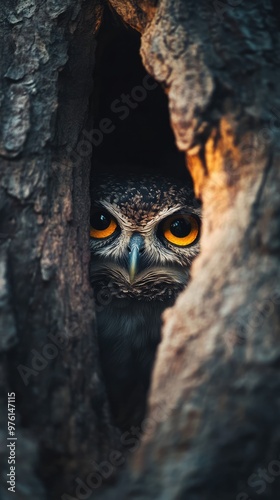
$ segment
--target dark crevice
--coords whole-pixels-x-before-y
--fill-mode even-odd
[[[93,167],[99,169],[108,166],[113,168],[117,165],[118,170],[139,170],[148,169],[157,170],[162,173],[169,172],[186,175],[184,154],[178,151],[170,124],[168,109],[168,100],[161,86],[148,75],[142,63],[139,52],[140,48],[140,34],[124,24],[116,14],[113,17],[108,8],[104,17],[104,21],[98,36],[98,44],[94,77],[95,83],[94,93],[91,102],[92,113],[95,117],[94,128],[96,129],[93,156]]]
[[[162,182],[158,180],[158,186],[169,200],[169,191],[175,193],[172,203],[176,204],[182,195],[181,182],[165,185],[165,176],[174,177],[192,187],[192,181],[185,164],[185,154],[178,151],[170,122],[167,97],[162,87],[145,70],[140,55],[140,34],[123,23],[118,16],[107,9],[97,39],[96,63],[93,77],[94,87],[90,105],[90,116],[94,116],[94,124],[87,138],[93,144],[91,197],[96,201],[95,185],[99,182],[98,173],[115,173],[111,191],[112,195],[119,196],[118,183],[123,186],[127,186],[127,178],[133,173],[138,174],[136,182],[139,187],[145,183],[152,194],[156,187],[149,184],[149,176],[156,173],[162,176]],[[182,289],[175,287],[173,279],[169,285],[160,283],[157,291],[154,282],[141,289],[141,298],[137,301],[137,287],[131,292],[132,298],[127,294],[132,287],[125,282],[125,297],[112,292],[109,285],[120,286],[122,282],[113,281],[110,268],[114,267],[110,259],[106,260],[110,245],[109,238],[104,251],[96,256],[91,240],[92,261],[91,280],[94,289],[97,307],[97,325],[101,333],[99,337],[100,358],[114,422],[122,430],[128,430],[131,424],[140,426],[144,416],[151,371],[157,346],[160,339],[160,319],[162,311],[174,304],[174,299]],[[104,230],[110,227],[110,214],[103,211],[94,223],[93,215],[90,222],[94,232],[91,239],[95,240],[95,230],[102,230],[103,226],[98,223],[104,224]],[[110,307],[104,307],[99,311],[98,296],[104,289],[108,292]],[[98,274],[95,267],[102,259],[108,266],[99,283],[95,278]],[[121,366],[115,364],[115,346],[119,341],[124,355]],[[143,336],[142,341],[145,347],[139,344],[137,354],[130,344],[134,334],[136,339]],[[158,261],[151,254],[142,266],[152,267],[151,261],[160,268]],[[121,248],[117,263],[126,272],[127,266],[121,258],[122,253]],[[142,207],[143,211],[148,210],[152,213],[157,204],[155,196],[153,208]],[[140,318],[151,317],[150,325]],[[103,177],[105,183],[110,184],[110,177]],[[144,349],[145,370],[141,361]],[[190,204],[194,204],[191,190],[190,193]],[[115,329],[114,333],[109,335],[112,325]],[[113,246],[118,247],[119,242],[114,240]],[[111,369],[113,365],[115,372],[113,378]],[[113,233],[110,237],[114,238],[118,232]],[[131,318],[128,311],[134,311]],[[93,214],[97,207],[93,205]],[[123,334],[118,337],[121,328]],[[146,346],[146,337],[150,339]],[[162,289],[166,290],[165,296]]]

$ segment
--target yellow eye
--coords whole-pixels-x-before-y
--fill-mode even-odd
[[[90,237],[100,239],[106,238],[110,236],[115,232],[118,227],[116,222],[114,218],[110,214],[105,211],[99,210],[101,211],[96,211],[92,214],[90,222]]]
[[[177,214],[167,218],[163,223],[162,228],[162,233],[165,239],[169,242],[175,245],[185,247],[190,245],[194,243],[198,240],[199,235],[200,225],[199,218],[192,214]]]

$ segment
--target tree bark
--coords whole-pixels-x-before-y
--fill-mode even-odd
[[[163,339],[159,348],[150,395],[148,416],[143,425],[144,434],[140,449],[135,455],[131,467],[130,482],[125,482],[122,498],[210,499],[215,498],[242,500],[257,498],[275,499],[279,490],[280,454],[279,446],[280,364],[279,333],[280,294],[279,279],[280,233],[279,162],[279,36],[275,6],[269,2],[192,2],[162,0],[152,21],[142,31],[142,57],[147,70],[164,85],[168,94],[171,120],[178,147],[186,152],[186,162],[193,177],[196,194],[201,197],[203,204],[203,228],[200,254],[193,266],[191,283],[172,309],[165,311],[164,318]]]
[[[239,500],[262,498],[275,500],[279,491],[280,455],[279,446],[280,366],[279,330],[280,314],[279,257],[280,253],[279,144],[280,95],[279,88],[279,10],[275,2],[252,1],[198,2],[191,0],[132,1],[109,0],[112,8],[142,35],[141,57],[148,71],[163,85],[168,95],[171,122],[179,149],[186,152],[186,163],[193,177],[195,190],[203,203],[203,228],[200,254],[192,268],[192,282],[173,307],[164,314],[163,338],[159,348],[150,395],[147,419],[142,423],[143,436],[135,429],[127,434],[134,439],[125,451],[132,457],[131,467],[118,484],[104,492],[93,487],[83,494],[79,483],[92,469],[92,463],[104,460],[120,445],[112,427],[98,365],[98,353],[94,327],[93,300],[88,277],[88,232],[90,156],[82,151],[83,130],[93,127],[89,109],[97,32],[102,19],[102,2],[65,0],[39,2],[32,0],[6,4],[2,13],[0,164],[1,213],[0,282],[1,334],[0,351],[1,395],[0,432],[1,493],[4,500],[10,498],[6,483],[8,422],[7,393],[16,393],[17,498],[111,498],[209,500],[213,498]]]
[[[89,183],[90,157],[78,162],[72,152],[87,121],[89,98],[92,91],[92,76],[96,46],[95,35],[101,22],[102,8],[99,2],[63,0],[42,2],[34,1],[7,2],[2,12],[1,47],[1,124],[0,128],[1,170],[0,178],[1,192],[1,300],[1,476],[2,499],[10,498],[7,482],[9,469],[7,451],[8,423],[8,393],[16,393],[16,497],[27,499],[60,498],[59,491],[64,492],[73,476],[86,474],[93,460],[99,460],[105,451],[113,446],[114,439],[97,361],[97,345],[94,330],[93,298],[88,276],[89,251],[88,246]]]

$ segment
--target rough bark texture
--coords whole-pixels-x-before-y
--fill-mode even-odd
[[[193,267],[192,282],[173,308],[165,312],[165,324],[154,373],[148,418],[143,425],[146,430],[140,450],[134,458],[131,471],[131,487],[122,495],[128,498],[189,499],[233,499],[244,500],[257,497],[276,499],[280,488],[279,469],[280,352],[279,343],[280,298],[279,275],[280,236],[279,157],[279,34],[277,30],[277,13],[270,2],[203,2],[162,0],[152,21],[142,33],[142,55],[144,63],[151,74],[166,86],[172,123],[179,148],[186,151],[186,160],[193,177],[196,192],[203,200],[204,216],[201,252]]]
[[[1,163],[0,169],[1,203],[1,293],[0,297],[1,317],[1,413],[1,498],[11,498],[6,484],[9,467],[7,461],[7,392],[16,392],[16,432],[17,440],[16,489],[18,498],[30,499],[57,498],[60,487],[63,492],[70,476],[88,470],[90,461],[100,459],[103,451],[112,446],[112,434],[108,421],[108,413],[97,364],[97,352],[94,331],[93,299],[88,277],[88,223],[89,201],[88,188],[90,164],[89,156],[84,162],[75,162],[70,154],[86,121],[92,84],[95,46],[95,33],[100,23],[102,11],[99,2],[67,0],[41,2],[31,1],[6,2],[1,12],[1,114],[0,137]],[[45,478],[48,486],[42,485]]]
[[[133,28],[142,33],[145,29],[147,25],[153,18],[155,13],[158,0],[137,0],[139,1],[131,0],[126,0],[122,1],[118,0],[108,0],[110,5],[112,6],[125,22]]]
[[[203,201],[204,217],[201,252],[193,267],[192,282],[173,308],[166,312],[163,338],[158,354],[150,396],[148,418],[143,422],[144,438],[133,439],[131,470],[115,489],[105,492],[109,498],[215,500],[246,500],[255,498],[276,499],[280,488],[279,466],[280,356],[279,339],[280,307],[279,267],[280,242],[279,155],[279,9],[275,2],[190,0],[132,1],[109,0],[111,5],[127,23],[142,33],[142,58],[147,69],[165,88],[168,94],[171,120],[179,148],[186,151],[186,160],[193,177],[196,192]],[[85,478],[92,462],[108,456],[115,446],[98,368],[92,297],[88,281],[88,197],[89,157],[80,163],[72,152],[85,125],[92,125],[87,115],[95,48],[95,34],[101,21],[102,9],[98,1],[57,0],[45,1],[7,1],[1,13],[1,108],[0,147],[1,225],[0,276],[1,340],[0,344],[1,424],[0,460],[4,478],[1,482],[2,498],[10,498],[6,485],[7,392],[16,391],[17,425],[17,498],[62,499],[61,493],[68,492],[75,498],[89,498],[90,493],[76,493],[73,477]],[[20,364],[34,371],[26,372],[17,370]]]

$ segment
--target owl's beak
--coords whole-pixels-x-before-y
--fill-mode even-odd
[[[131,238],[128,247],[128,265],[129,279],[131,284],[133,283],[138,272],[139,268],[140,261],[140,257],[143,252],[144,248],[144,238],[138,233],[134,233]]]

